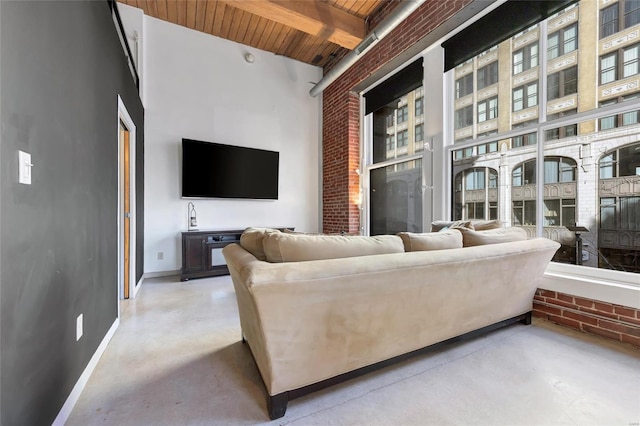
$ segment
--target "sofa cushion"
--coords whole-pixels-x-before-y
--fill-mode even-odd
[[[482,231],[501,228],[502,226],[501,222],[497,220],[473,220],[475,221],[471,221],[474,230],[478,231]]]
[[[275,233],[280,233],[278,229],[268,228],[250,227],[245,229],[240,238],[240,246],[253,255],[258,259],[264,261],[266,258],[263,247],[263,240],[268,234]]]
[[[457,230],[462,234],[464,247],[476,246],[490,244],[503,243],[517,241],[527,240],[527,235],[525,230],[517,227],[506,227],[504,228],[500,228],[481,231],[477,231],[465,228],[458,228]]]
[[[465,221],[459,220],[461,221],[438,221],[432,222],[431,227],[431,232],[438,232],[443,230],[457,228],[462,227],[472,229],[474,229],[471,221]]]
[[[331,259],[380,254],[399,253],[404,252],[404,246],[401,238],[394,235],[386,235],[369,237],[365,236],[313,235],[309,235],[278,233],[270,233],[263,239],[263,246],[266,260],[273,263]]]
[[[418,233],[402,232],[398,234],[402,239],[404,246],[406,252],[419,251],[439,250],[446,249],[463,248],[463,239],[461,233],[454,229],[448,229],[440,232],[426,233]]]

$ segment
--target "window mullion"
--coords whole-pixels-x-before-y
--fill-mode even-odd
[[[537,142],[536,183],[536,236],[543,237],[544,195],[544,156],[545,132],[540,128],[538,128],[537,135],[538,144]],[[539,78],[540,88],[539,93],[541,93],[539,104],[539,112],[540,122],[546,122],[547,100],[547,48],[547,20],[541,22],[539,27],[540,33],[539,42],[540,40],[540,57]]]

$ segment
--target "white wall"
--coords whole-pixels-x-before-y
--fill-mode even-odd
[[[277,201],[231,200],[213,199],[195,200],[199,229],[242,229],[249,226],[293,226],[300,231],[317,232],[319,227],[320,159],[320,99],[310,97],[308,91],[322,76],[321,68],[309,65],[145,16],[144,20],[143,79],[145,100],[145,274],[181,269],[180,232],[187,229],[187,201],[180,198],[181,172],[181,138],[185,138],[278,151],[280,156],[279,197]],[[256,59],[252,64],[246,62],[243,55],[250,51]],[[158,260],[158,252],[164,253],[164,260]]]

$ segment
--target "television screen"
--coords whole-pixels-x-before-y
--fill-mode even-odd
[[[182,139],[182,197],[191,198],[230,198],[278,200],[279,152],[185,139]]]

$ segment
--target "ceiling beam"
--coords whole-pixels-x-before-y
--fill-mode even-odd
[[[231,6],[296,29],[332,42],[348,49],[352,50],[361,42],[365,35],[365,20],[320,1],[298,0],[219,0]]]

